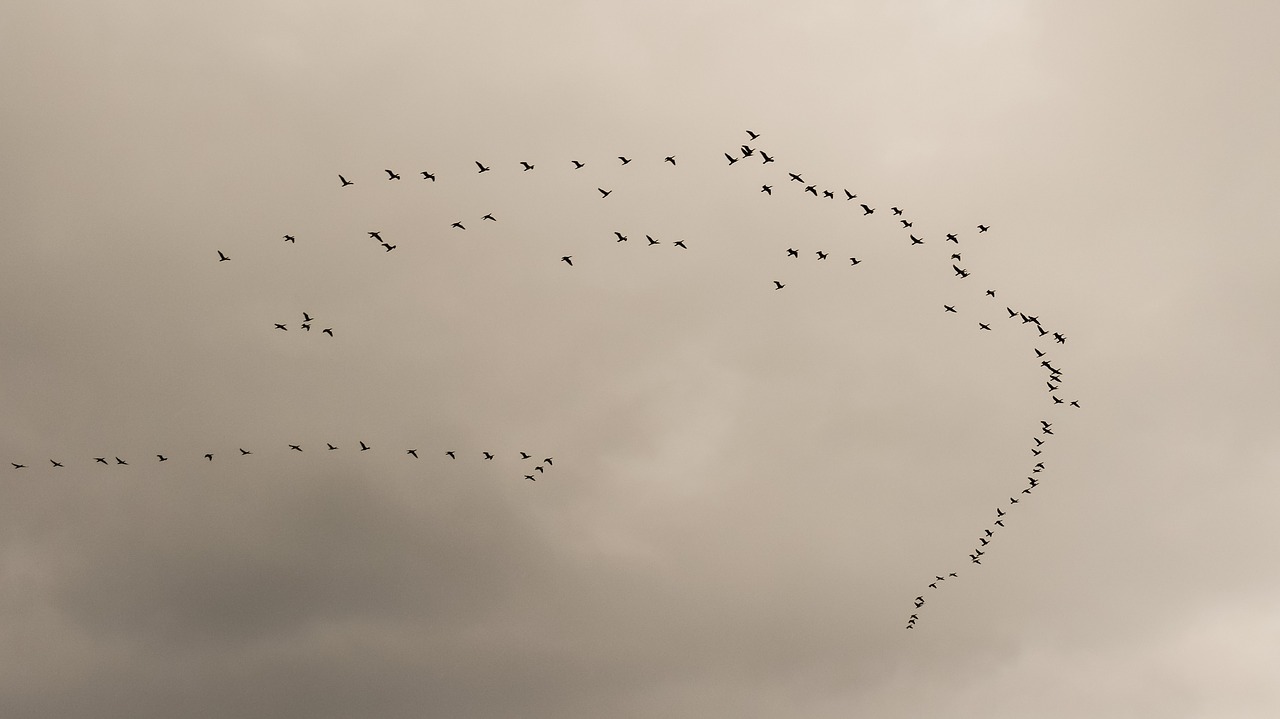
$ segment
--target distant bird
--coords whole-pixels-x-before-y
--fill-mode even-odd
[[[740,148],[743,154],[743,157],[751,157],[754,153],[754,149],[744,144],[740,146]]]
[[[644,235],[648,241],[648,246],[657,245],[661,243],[648,235]]]
[[[774,158],[769,155],[763,151],[758,151],[762,158],[762,164],[774,162]]]
[[[1004,511],[998,508],[997,509],[997,517],[1001,517],[1005,515]]]
[[[798,258],[798,250],[792,248],[788,248],[786,252],[788,256]]]
[[[391,245],[386,243],[382,243],[382,245],[385,249],[386,252],[390,252],[398,247],[398,245]]]
[[[107,460],[102,457],[94,457],[95,461],[104,464],[108,464]],[[162,457],[160,461],[165,461],[165,458]]]
[[[624,166],[630,163],[631,161],[632,160],[623,156],[618,156],[618,158]]]
[[[761,192],[771,195],[772,193],[772,187],[768,185],[762,185]]]
[[[534,169],[534,165],[523,161],[519,162],[523,167],[523,171],[528,171]]]
[[[1066,337],[1060,333],[1054,331],[1053,335],[1054,339],[1060,344],[1065,344]]]
[[[286,234],[283,237],[284,240],[291,243],[295,243],[296,245],[296,240],[294,236]]]
[[[986,295],[995,298],[996,294],[995,290],[991,289],[990,289],[986,291]]]
[[[865,204],[861,204],[861,206],[864,211],[864,216],[874,213],[874,209]]]
[[[361,451],[366,451],[370,449],[371,448],[362,441],[360,441],[360,445]]]
[[[450,450],[451,451],[446,451],[445,454],[451,458],[456,459],[456,456],[454,451]]]
[[[343,175],[339,174],[338,176],[342,184],[342,187],[355,184],[353,182],[346,179]]]
[[[674,245],[683,249],[688,249],[683,240],[678,240],[673,243]]]
[[[220,249],[218,252],[219,260],[221,262],[228,261],[231,259],[223,253]]]
[[[1051,395],[1051,399],[1053,400],[1054,404],[1061,404],[1065,401],[1061,399],[1056,396]]]
[[[834,199],[834,195],[831,191],[827,190],[824,190],[822,194],[825,198],[830,199]]]
[[[496,223],[496,218],[490,213],[482,216],[482,220],[495,221]]]
[[[892,212],[895,216],[903,215],[903,211],[895,206],[890,208]]]
[[[602,199],[607,197],[611,194],[612,190],[607,191],[601,188],[597,188],[600,193],[601,193],[602,197]]]
[[[1038,439],[1040,438],[1034,438],[1033,436],[1033,440],[1036,442],[1037,446],[1041,446],[1044,444],[1044,440]]]
[[[1041,351],[1037,348],[1033,348],[1034,351],[1037,357],[1043,357],[1047,354],[1045,352]]]
[[[1080,406],[1077,400],[1074,400],[1069,403],[1071,407],[1080,408]]]
[[[116,460],[117,465],[128,465],[128,463],[118,457],[115,457],[115,462]]]
[[[312,322],[313,318],[309,316],[309,314],[308,313],[304,311],[303,316],[304,314],[304,321],[307,322]]]
[[[494,455],[489,452],[485,451],[481,453],[483,454],[486,460],[490,460],[494,459]]]
[[[371,231],[366,233],[368,236],[376,241],[381,243],[383,241],[380,235],[380,231]]]
[[[244,449],[242,448],[238,448],[238,449],[242,456],[252,455],[252,452]]]
[[[664,158],[664,162],[668,162],[674,166],[677,164],[674,156],[667,156]]]
[[[400,180],[401,176],[391,170],[387,169],[388,170],[384,170],[388,175],[388,180]]]
[[[979,323],[980,330],[985,330],[990,331],[992,328],[988,325],[984,323]]]
[[[168,460],[168,458],[160,454],[157,454],[158,461],[163,462]],[[105,459],[99,458],[95,458],[105,464],[106,464]]]
[[[959,253],[954,253],[951,255],[951,259],[958,261],[962,261],[961,254]]]
[[[822,251],[817,251],[816,253],[819,260],[825,260],[828,258],[828,254]]]
[[[617,231],[613,232],[617,238],[616,242],[623,242],[628,241],[628,237]]]
[[[902,224],[904,229],[912,227],[913,225],[910,221],[904,220],[899,220]]]
[[[728,161],[729,164],[731,165],[737,162],[739,159],[732,156],[725,152],[724,155]]]
[[[534,471],[537,471],[541,473],[545,473],[545,469],[541,466],[536,466]]]
[[[15,469],[19,469],[26,468],[26,465],[24,465],[16,463],[11,463],[11,464]]]
[[[204,456],[207,460],[211,462],[213,458],[213,457],[212,453],[206,453]]]
[[[485,166],[477,160],[475,163],[479,169],[478,170],[478,174],[483,173],[490,170],[491,168]]]
[[[913,235],[909,235],[910,240],[912,245],[920,245],[924,244],[924,240],[922,238],[918,238]]]
[[[1048,435],[1053,435],[1053,434],[1052,430],[1048,427],[1042,427],[1042,433]]]
[[[585,166],[584,163],[575,160],[571,160],[572,163],[575,167],[575,169],[580,169]]]
[[[552,457],[548,457],[541,460],[548,465],[553,465],[553,459]]]
[[[1005,526],[1002,520],[997,519],[993,524],[999,526],[1003,527]]]
[[[953,264],[952,266],[954,271],[956,275],[962,278],[968,277],[970,273],[968,271],[961,268]]]
[[[858,196],[857,195],[849,192],[847,189],[842,190],[846,196],[846,201],[854,199]]]
[[[804,188],[804,191],[808,192],[812,194],[817,198],[818,194],[814,185],[809,185]]]
[[[855,257],[850,257],[851,262],[851,266],[855,266],[861,262],[860,260],[859,260]]]
[[[321,331],[331,337],[333,337],[333,333],[332,328],[326,328]]]
[[[573,265],[572,260],[571,262],[572,256],[563,256],[560,260],[571,266]]]
[[[800,174],[793,173],[788,173],[791,181],[801,182],[803,184],[803,180]]]
[[[280,330],[287,331],[287,326],[283,324],[277,323],[275,323],[274,326],[275,328]]]
[[[416,449],[409,449],[405,452],[410,455],[411,455],[416,459],[418,458],[417,451]]]
[[[531,458],[531,455],[528,454],[522,451],[518,453],[520,454],[522,460],[526,460]]]
[[[421,176],[422,174],[424,180],[428,179],[434,182],[436,179],[435,175],[429,172],[425,171],[421,171]]]
[[[775,286],[775,290],[779,290],[784,288],[785,286],[784,284],[780,282],[775,280],[774,282]]]
[[[460,229],[465,230],[465,226],[460,222],[462,221],[458,221],[451,224],[451,227]]]
[[[752,141],[758,138],[760,135],[748,129],[746,131]]]
[[[524,479],[525,478],[531,481],[536,481],[535,477],[531,475],[524,475]]]
[[[990,227],[983,225],[978,225],[977,228],[979,231],[979,233],[984,233],[988,231]]]
[[[935,582],[933,583],[931,583],[928,585],[930,588],[937,589],[937,583]]]
[[[953,306],[947,305],[944,304],[944,310],[945,312],[956,313],[957,311]]]
[[[289,448],[295,451],[302,452],[302,448],[298,445],[289,444]],[[328,445],[330,449],[337,449],[331,445],[330,445]]]
[[[956,235],[952,233],[949,233],[945,236],[946,240],[958,244],[958,240]]]

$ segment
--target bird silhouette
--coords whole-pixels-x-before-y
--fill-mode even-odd
[[[768,155],[768,154],[761,150],[759,153],[762,159],[762,164],[774,162],[774,158]]]
[[[629,164],[632,160],[623,156],[618,156],[618,158],[624,166],[627,164]]]
[[[817,198],[818,194],[814,185],[809,185],[804,188],[804,191],[808,192],[812,194]]]
[[[388,170],[384,170],[388,175],[388,180],[400,180],[401,176],[391,170],[387,169]]]
[[[19,469],[26,468],[26,465],[11,462],[11,464],[15,469]]]
[[[860,264],[861,261],[854,257],[850,257],[851,262],[851,266],[855,266],[859,264]]]
[[[996,294],[995,290],[991,289],[987,289],[985,294],[988,296],[995,298]]]
[[[771,195],[772,193],[772,187],[767,185],[762,185],[761,192]]]
[[[748,129],[746,131],[752,141],[758,138],[760,135]]]
[[[332,328],[326,328],[321,331],[331,337],[333,337],[333,333]]]
[[[560,260],[566,263],[570,266],[574,265],[573,264],[571,260],[573,256],[563,256]]]
[[[612,190],[605,190],[602,188],[597,188],[601,194],[603,199],[608,197],[612,192]]]
[[[371,231],[366,234],[371,238],[380,243],[383,241],[380,235],[380,231]]]
[[[857,195],[849,192],[847,189],[842,190],[846,196],[846,201],[854,199],[858,196]]]
[[[494,455],[491,453],[486,451],[481,453],[484,455],[484,459],[489,460],[490,460],[494,459]]]
[[[496,218],[490,213],[482,216],[482,220],[495,221],[496,223]]]
[[[728,161],[729,164],[731,165],[737,162],[739,160],[725,152],[724,155]]]
[[[342,184],[342,187],[355,184],[353,182],[346,179],[343,175],[339,174],[338,176]]]
[[[213,457],[212,453],[206,453],[204,456],[207,460],[211,462],[213,458]]]
[[[163,462],[168,460],[168,458],[160,454],[157,454],[158,461]],[[102,463],[106,464],[105,459],[101,459]]]
[[[903,211],[895,206],[890,208],[892,212],[895,216],[903,215]]]
[[[874,209],[865,204],[861,204],[861,206],[864,211],[864,216],[874,213]]]
[[[904,220],[899,220],[902,224],[904,229],[912,227],[913,225],[910,221]]]
[[[951,259],[958,261],[962,261],[961,254],[959,253],[954,253],[951,255]]]
[[[304,321],[309,322],[313,321],[313,319],[308,313],[304,311],[303,316],[304,314]]]
[[[361,451],[367,451],[371,448],[370,447],[362,441],[360,441],[360,445]]]
[[[828,256],[828,254],[822,251],[817,251],[816,253],[819,260],[826,260]]]
[[[454,451],[450,450],[451,451],[446,451],[445,454],[451,458],[456,459],[456,456]]]
[[[436,179],[435,175],[427,171],[421,171],[421,176],[422,174],[424,180],[430,180],[434,182]]]
[[[645,235],[648,242],[648,246],[657,245],[661,243],[649,236],[650,235]]]
[[[536,478],[532,475],[524,475],[524,479],[525,478],[531,481],[536,481]]]
[[[580,169],[584,167],[586,165],[583,163],[575,160],[571,160],[572,163],[575,167],[575,169]]]
[[[486,172],[490,170],[491,168],[485,166],[477,160],[475,163],[478,168],[478,174]]]
[[[465,226],[460,222],[462,221],[458,221],[451,224],[451,228],[456,228],[464,230],[466,229]]]
[[[954,243],[958,244],[958,240],[956,235],[952,233],[949,233],[945,236],[946,240]]]
[[[827,190],[824,190],[822,194],[824,198],[830,199],[834,199],[834,195],[831,191]]]
[[[788,248],[786,252],[788,256],[798,258],[798,250],[792,248]]]
[[[243,449],[244,448],[238,448],[238,449],[241,454],[241,456],[245,456],[250,455],[253,453],[251,451]]]
[[[977,228],[979,232],[980,233],[984,233],[988,231],[990,227],[983,225],[978,225]]]
[[[416,449],[409,449],[405,452],[410,455],[411,455],[416,459],[418,458],[417,451]]]
[[[117,465],[128,465],[128,463],[118,457],[114,457],[115,461],[116,461]]]
[[[526,460],[531,458],[532,456],[522,451],[519,453],[522,460]]]
[[[800,182],[803,184],[803,180],[800,174],[793,173],[788,173],[791,181]]]
[[[221,250],[217,251],[219,258],[219,262],[229,261],[231,259],[222,252]]]
[[[979,323],[980,330],[984,330],[991,331],[991,327],[988,325],[984,323]]]
[[[302,448],[298,445],[292,444],[288,445],[290,449],[295,451],[302,452]],[[329,444],[330,449],[336,449],[336,448]]]
[[[956,313],[957,311],[953,306],[947,305],[944,304],[944,310],[945,312]]]
[[[548,457],[543,459],[543,462],[550,466],[551,465],[553,465],[553,459],[552,457]]]
[[[1074,400],[1069,403],[1071,407],[1080,408],[1080,405],[1077,400]]]
[[[667,156],[664,158],[664,162],[668,162],[674,166],[677,164],[674,156]]]
[[[743,154],[743,157],[751,157],[754,153],[754,149],[744,144],[740,146],[740,148]]]
[[[909,235],[910,240],[912,245],[920,245],[924,244],[924,239],[918,238],[913,235]]]
[[[286,234],[283,237],[284,240],[291,243],[295,243],[296,245],[296,240],[294,236]]]
[[[616,242],[623,242],[628,241],[628,237],[617,231],[614,231],[614,233],[617,238]]]
[[[968,277],[970,273],[968,271],[961,268],[953,264],[952,266],[954,271],[956,275],[962,278]]]
[[[688,249],[683,240],[678,240],[673,243],[675,247],[679,247],[683,249]]]
[[[280,330],[287,331],[287,326],[283,324],[277,323],[275,323],[274,326],[275,328]]]
[[[784,288],[785,286],[784,284],[780,282],[775,280],[774,282],[775,286],[775,290],[779,290]]]
[[[94,459],[96,463],[97,462],[104,464],[108,464],[106,458],[102,457],[95,457]],[[161,461],[164,461],[164,458],[162,458]]]
[[[528,171],[534,169],[534,165],[523,161],[519,162],[523,167],[523,171]]]
[[[398,247],[398,245],[391,245],[386,243],[382,243],[382,245],[385,249],[386,252],[390,252]]]

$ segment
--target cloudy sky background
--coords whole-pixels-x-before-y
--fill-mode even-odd
[[[1276,191],[1280,186],[1277,8],[1265,2],[914,2],[843,3],[297,3],[42,2],[0,9],[0,166],[0,392],[0,715],[8,717],[815,717],[1273,717],[1280,708],[1279,484]],[[1039,419],[1055,422],[1042,485],[1011,513],[978,568],[965,555],[1026,478]],[[1048,349],[1080,411],[1051,406],[1032,348]],[[1049,346],[1004,313],[1006,305],[1035,314],[1069,343]],[[777,162],[726,164],[750,127]],[[860,194],[858,202],[813,199],[785,174]],[[888,206],[903,207],[926,246],[912,248]],[[536,485],[518,451],[556,460]],[[902,628],[918,593],[928,600],[916,630]],[[948,254],[959,249],[973,277],[954,279]],[[336,336],[298,331],[304,310]],[[398,248],[387,254],[365,234],[373,229]],[[125,457],[129,467],[95,465],[93,456]],[[935,573],[960,576],[927,591]]]

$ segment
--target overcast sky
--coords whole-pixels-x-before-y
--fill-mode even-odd
[[[29,719],[650,718],[1041,717],[1273,717],[1280,713],[1280,504],[1278,260],[1280,8],[1266,2],[383,2],[50,2],[0,8],[0,231],[0,716]],[[1063,374],[1051,394],[1037,349]],[[1032,314],[1065,345],[1005,312]],[[992,529],[980,567],[968,557]]]

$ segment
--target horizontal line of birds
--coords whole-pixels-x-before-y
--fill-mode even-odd
[[[83,463],[90,466],[100,464],[106,466],[130,466],[130,462],[115,455],[94,457]],[[553,457],[547,457],[535,463],[531,471],[543,476],[553,465]],[[297,444],[286,444],[283,453],[305,453],[304,446]],[[237,446],[237,451],[230,454],[234,457],[244,457],[255,455],[254,451]],[[496,453],[488,451],[480,451],[477,456],[484,461],[491,461],[498,457]],[[444,450],[438,455],[453,460],[457,460],[460,453],[456,450]],[[222,453],[207,452],[197,458],[202,459],[207,463],[213,462],[216,456],[222,456]],[[341,450],[339,446],[327,442],[318,451],[328,452]],[[66,468],[66,463],[49,458],[50,469]],[[404,455],[420,460],[419,450],[414,448],[404,450]],[[171,456],[164,454],[156,454],[156,463],[171,462]],[[358,441],[359,452],[370,451],[374,448],[363,441]],[[534,455],[521,451],[517,453],[522,462],[533,459]],[[28,465],[22,463],[10,462],[14,470],[28,469]],[[531,481],[537,481],[532,473],[523,477]]]
[[[311,331],[314,320],[307,312],[303,312],[303,319],[299,326],[304,331]],[[282,331],[288,331],[288,323],[274,323],[274,329]],[[333,338],[334,334],[332,328],[325,328],[319,331]]]

